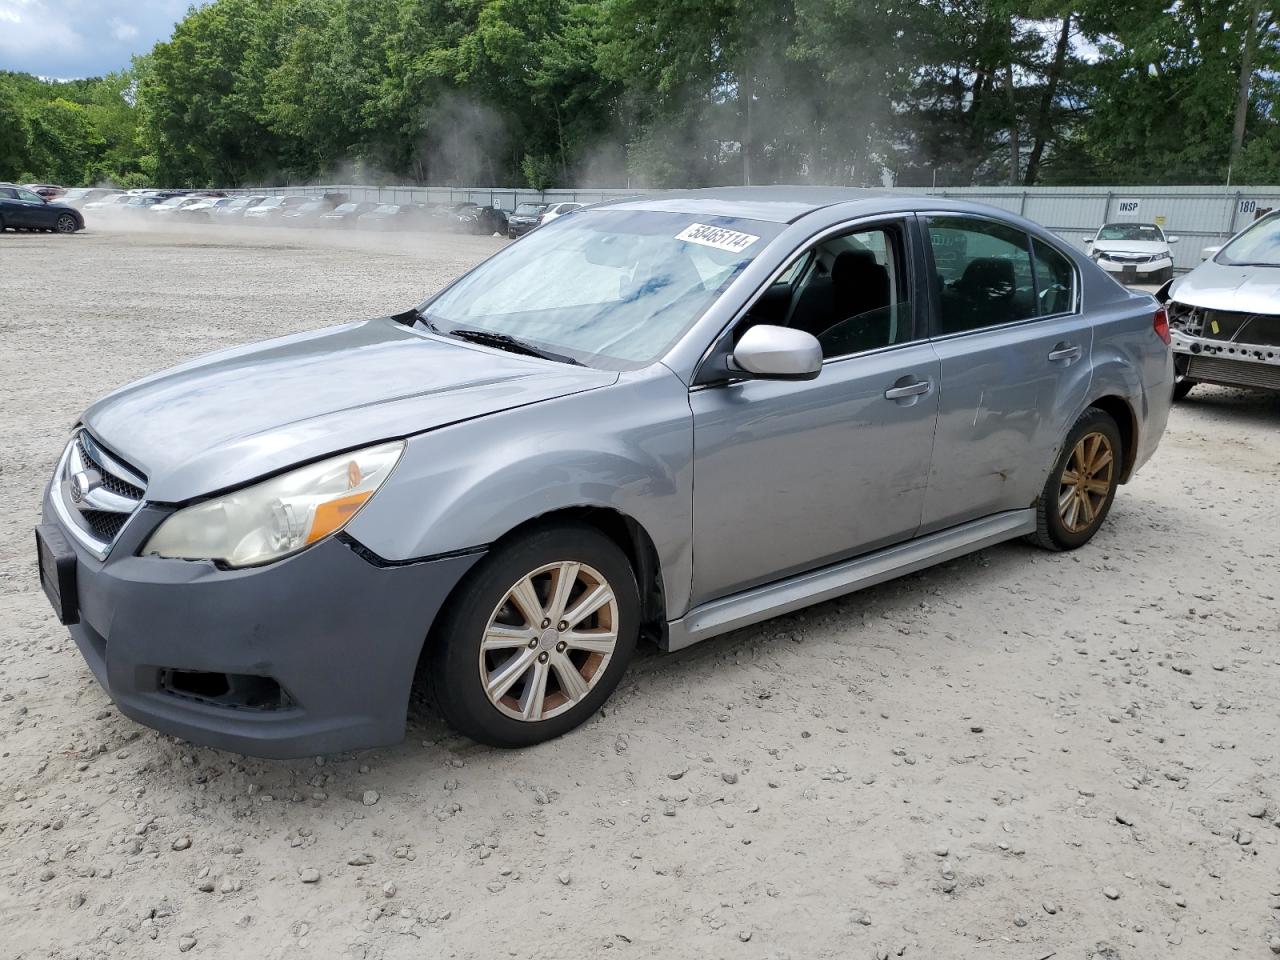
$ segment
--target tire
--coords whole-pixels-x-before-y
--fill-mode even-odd
[[[1175,354],[1174,361],[1174,381],[1172,393],[1173,402],[1182,401],[1198,383],[1186,376],[1188,361],[1180,356]]]
[[[1091,540],[1105,520],[1115,496],[1124,456],[1119,429],[1110,415],[1100,409],[1091,407],[1082,414],[1069,433],[1037,504],[1037,530],[1027,538],[1042,548],[1056,551],[1076,549]],[[1099,485],[1089,487],[1071,482],[1070,477],[1083,475],[1083,483],[1098,481]],[[1077,466],[1083,461],[1085,469],[1081,471]]]
[[[74,216],[69,213],[63,213],[57,218],[55,229],[59,234],[73,234],[79,229],[79,225]]]
[[[432,696],[448,723],[457,731],[481,743],[501,747],[528,746],[563,735],[591,717],[615,689],[633,654],[639,629],[639,593],[632,568],[621,549],[598,531],[581,524],[538,528],[501,544],[471,571],[432,630],[426,662]],[[586,597],[601,597],[601,587],[609,595],[601,606],[578,619],[587,629],[558,631],[558,626],[574,619],[574,610]],[[570,586],[566,601],[555,600],[561,577]],[[486,681],[497,686],[492,699],[486,689]],[[487,638],[493,649],[481,649]]]

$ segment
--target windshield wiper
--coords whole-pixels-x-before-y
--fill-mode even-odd
[[[542,349],[522,340],[503,333],[463,327],[456,327],[444,332],[447,335],[463,340],[512,352],[568,364],[582,366],[581,362],[571,357]]]

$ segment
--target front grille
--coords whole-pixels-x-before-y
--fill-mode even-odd
[[[1186,376],[1192,380],[1228,385],[1280,390],[1280,365],[1250,362],[1197,355],[1193,355],[1190,359]]]
[[[100,559],[105,557],[126,524],[142,504],[145,494],[145,477],[108,451],[85,430],[81,430],[72,439],[62,457],[51,493],[58,513],[73,536]]]
[[[144,494],[144,490],[112,472],[96,460],[85,444],[83,433],[78,435],[75,442],[82,458],[85,463],[101,473],[103,487],[113,493],[135,500],[141,500]]]

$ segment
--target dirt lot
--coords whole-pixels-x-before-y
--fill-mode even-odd
[[[1013,543],[668,656],[640,656],[604,714],[565,739],[518,753],[483,749],[453,737],[425,706],[399,748],[289,763],[248,760],[164,738],[119,716],[50,612],[34,576],[32,534],[42,486],[78,412],[110,387],[213,348],[399,309],[497,247],[491,238],[375,239],[215,229],[169,235],[0,236],[0,402],[3,414],[0,535],[0,952],[8,957],[452,957],[873,958],[1266,958],[1280,951],[1280,400],[1202,387],[1176,409],[1158,456],[1119,496],[1106,529],[1085,550],[1058,556]]]

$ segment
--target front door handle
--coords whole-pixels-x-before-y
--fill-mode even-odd
[[[884,395],[885,399],[896,400],[919,396],[928,393],[931,387],[931,383],[928,379],[902,384],[900,380],[898,385],[885,390]]]
[[[1047,359],[1053,362],[1070,362],[1079,359],[1082,355],[1082,348],[1078,345],[1064,343],[1057,344],[1049,353]]]

